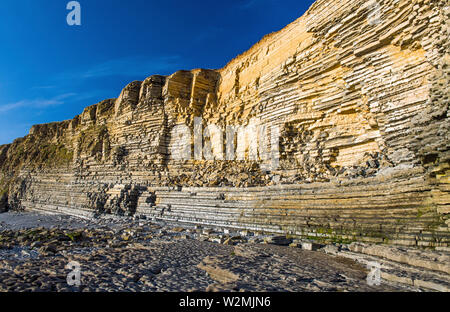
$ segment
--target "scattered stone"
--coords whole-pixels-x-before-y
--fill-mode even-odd
[[[37,251],[42,255],[45,256],[49,256],[53,255],[57,252],[57,248],[55,246],[51,245],[47,245],[42,247]]]
[[[209,240],[210,241],[215,243],[222,244],[224,240],[222,238],[218,237],[210,237]]]
[[[297,242],[294,242],[290,244],[289,247],[296,248],[302,248],[302,244]]]
[[[293,240],[284,236],[271,236],[273,237],[268,237],[264,239],[264,242],[267,244],[271,244],[283,246],[289,246],[292,242]]]
[[[315,242],[311,242],[305,241],[301,243],[301,245],[302,249],[310,251],[315,251],[325,246],[323,245]]]

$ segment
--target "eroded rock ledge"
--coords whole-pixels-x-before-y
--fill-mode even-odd
[[[0,209],[23,209],[84,215],[101,214],[138,215],[166,221],[209,225],[214,227],[244,229],[339,241],[362,241],[430,247],[445,247],[449,245],[450,163],[448,106],[449,56],[448,29],[449,9],[445,0],[384,0],[375,6],[364,0],[318,0],[303,16],[280,31],[268,36],[220,70],[179,71],[170,76],[151,76],[142,82],[131,82],[119,96],[88,107],[72,120],[33,126],[29,135],[0,148]],[[184,148],[175,129],[184,124],[194,131],[194,117],[201,117],[204,125],[214,124],[221,128],[254,124],[280,130],[280,139],[277,145],[280,155],[278,168],[267,170],[267,161],[251,160],[249,146],[238,146],[244,160],[176,160],[171,151]],[[214,135],[203,143],[225,151],[224,142]],[[191,138],[189,147],[193,149],[195,139]],[[276,136],[271,129],[266,137]]]

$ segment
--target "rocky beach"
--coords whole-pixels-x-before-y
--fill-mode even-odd
[[[251,292],[256,291],[273,292],[386,291],[426,291],[431,289],[385,280],[378,286],[369,286],[367,282],[369,271],[363,261],[324,252],[328,250],[350,250],[349,246],[313,244],[320,248],[313,251],[310,245],[287,238],[282,239],[247,232],[233,233],[198,227],[183,228],[130,218],[97,218],[85,219],[64,215],[45,215],[37,213],[6,213],[0,215],[0,291],[47,292],[167,292],[214,291]],[[81,285],[69,285],[67,279],[72,270],[66,266],[74,261],[80,264]],[[450,283],[446,284],[440,284],[448,289]],[[441,272],[442,279],[446,274]]]

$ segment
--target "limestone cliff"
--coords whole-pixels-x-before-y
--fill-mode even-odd
[[[280,31],[269,35],[220,70],[179,71],[170,76],[152,76],[141,82],[135,81],[126,86],[117,99],[110,99],[86,108],[82,114],[69,121],[33,126],[28,136],[0,148],[0,208],[26,209],[77,214],[104,213],[142,215],[160,220],[288,234],[318,239],[353,240],[423,246],[448,246],[450,239],[450,163],[448,105],[449,57],[449,8],[446,0],[334,0],[318,0],[303,16]],[[227,127],[256,125],[268,131],[256,137],[260,144],[265,139],[270,150],[279,151],[279,165],[270,167],[271,158],[252,157],[252,138],[244,138],[237,132],[230,137],[237,145],[235,152],[241,156],[231,160],[221,156],[227,147],[224,139]],[[192,131],[209,129],[201,145],[209,147],[200,158],[194,147],[199,137],[179,132],[187,127]],[[179,160],[175,151],[192,155],[192,160]],[[216,125],[223,133],[212,131],[207,125]],[[195,117],[201,117],[203,123],[195,125]]]

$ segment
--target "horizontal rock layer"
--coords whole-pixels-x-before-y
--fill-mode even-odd
[[[117,97],[86,108],[83,113],[69,121],[33,126],[29,135],[0,148],[0,209],[28,209],[76,214],[108,213],[145,215],[159,220],[238,228],[335,240],[357,240],[423,246],[449,246],[450,164],[448,105],[449,58],[448,27],[449,10],[446,1],[408,1],[318,0],[303,16],[280,31],[267,36],[249,50],[219,70],[203,70],[179,71],[170,76],[152,76],[141,82],[131,82]],[[235,146],[230,154],[229,143]]]

